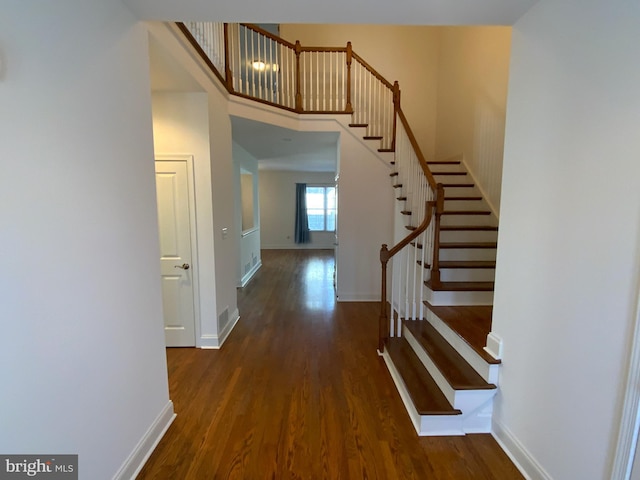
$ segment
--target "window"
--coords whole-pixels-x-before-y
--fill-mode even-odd
[[[336,188],[327,186],[307,186],[306,193],[307,212],[309,231],[335,231],[336,227]]]

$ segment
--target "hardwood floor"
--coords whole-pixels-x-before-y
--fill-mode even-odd
[[[442,438],[417,436],[382,359],[376,354],[378,305],[374,303],[335,303],[333,286],[333,251],[284,251],[264,250],[262,254],[263,267],[246,287],[239,291],[240,320],[221,350],[167,349],[170,392],[178,416],[139,475],[139,479],[432,479],[519,479],[523,478],[490,435]]]

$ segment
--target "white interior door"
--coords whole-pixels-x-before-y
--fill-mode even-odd
[[[193,283],[191,257],[191,239],[189,205],[189,189],[187,161],[155,161],[160,250],[161,276],[166,344],[168,347],[195,346],[195,327]]]

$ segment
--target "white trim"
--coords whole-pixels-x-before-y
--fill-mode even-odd
[[[460,157],[462,164],[473,181],[473,182],[478,189],[482,196],[484,201],[486,202],[494,217],[499,219],[498,211],[491,201],[490,202],[489,197],[482,187],[482,185],[478,181],[472,170],[466,162],[464,156],[465,155],[460,155]]]
[[[200,293],[199,282],[199,266],[198,253],[197,230],[196,203],[195,181],[194,170],[194,157],[190,154],[156,154],[154,162],[171,161],[185,161],[187,168],[188,198],[189,210],[191,254],[192,288],[194,315],[194,346],[198,346],[198,338],[200,337],[201,327]]]
[[[239,320],[240,318],[239,311],[237,308],[232,315],[233,320],[227,323],[226,328],[218,335],[202,335],[200,339],[200,349],[220,349]]]
[[[338,292],[337,297],[337,302],[380,302],[380,292],[374,293],[342,293]]]
[[[253,268],[243,276],[240,282],[240,286],[241,288],[245,287],[261,267],[262,263],[260,259]]]
[[[114,475],[113,480],[135,479],[158,444],[176,417],[173,407],[173,403],[169,400],[168,402],[143,436],[116,474]]]
[[[298,250],[296,249],[305,250],[309,249],[314,250],[334,250],[335,246],[333,239],[330,244],[315,244],[311,243],[307,244],[285,244],[265,245],[261,245],[261,249],[271,250]]]
[[[626,479],[630,478],[637,446],[640,423],[640,390],[638,386],[640,382],[640,284],[638,287],[636,307],[636,316],[634,325],[633,338],[629,360],[628,372],[621,415],[620,427],[614,456],[611,476],[611,480]]]
[[[552,478],[525,448],[509,429],[494,418],[492,423],[493,429],[491,433],[496,441],[518,469],[523,476],[528,480],[552,480]]]
[[[501,359],[503,354],[503,347],[502,338],[495,333],[491,331],[487,336],[486,345],[483,350],[496,359]]]
[[[244,237],[249,235],[255,232],[260,230],[259,226],[256,226],[252,228],[241,232],[241,237]]]

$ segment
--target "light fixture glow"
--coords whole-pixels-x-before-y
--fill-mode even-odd
[[[266,68],[266,64],[263,62],[258,60],[254,60],[252,64],[252,67],[256,70],[260,71],[264,71]]]

